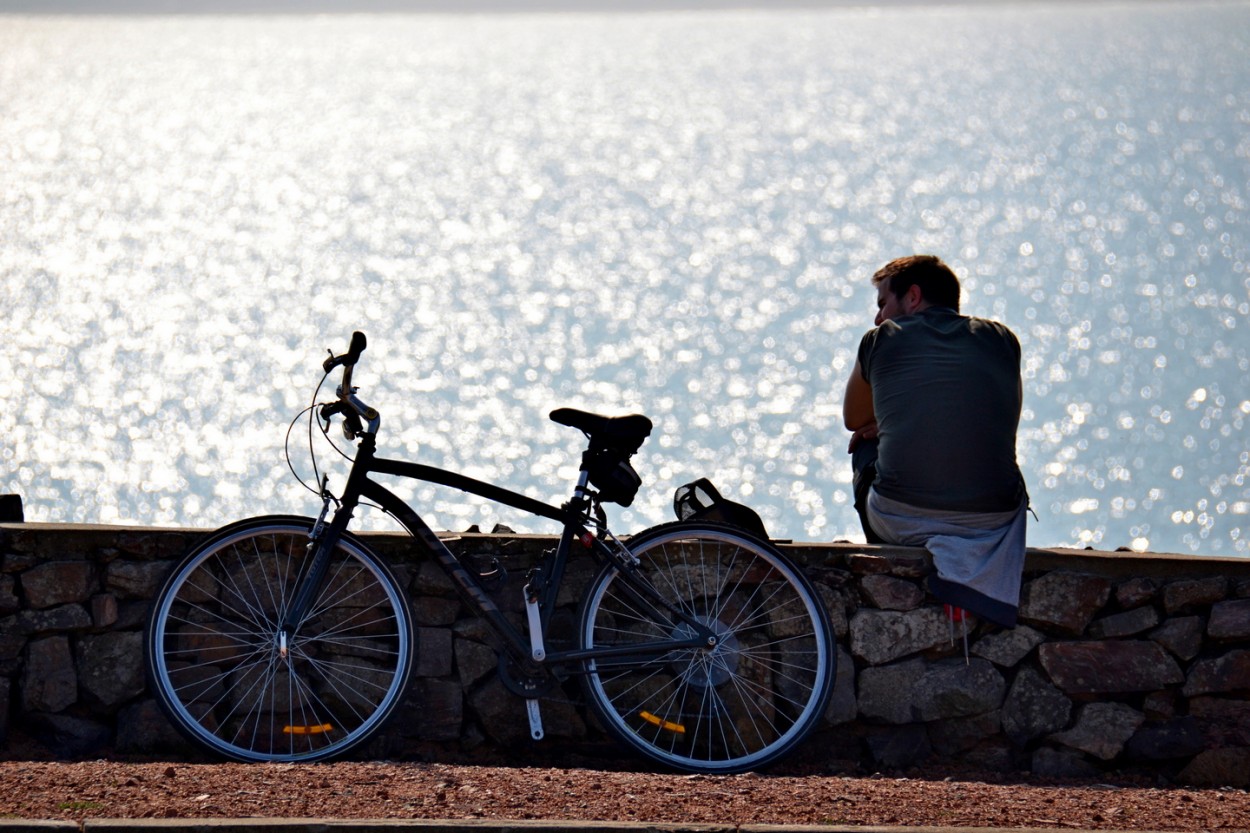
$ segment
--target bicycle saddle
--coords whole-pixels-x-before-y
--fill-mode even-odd
[[[611,448],[624,450],[632,454],[638,449],[652,430],[652,421],[645,416],[637,414],[615,417],[604,416],[569,408],[561,408],[550,412],[550,419],[559,424],[579,429],[589,436],[592,448]]]

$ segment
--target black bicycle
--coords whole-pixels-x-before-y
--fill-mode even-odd
[[[651,431],[651,421],[642,415],[608,417],[567,408],[551,412],[553,421],[582,431],[589,438],[571,500],[559,507],[443,469],[376,456],[380,414],[360,400],[350,378],[367,340],[357,331],[347,353],[326,359],[319,391],[334,368],[344,368],[335,399],[307,411],[323,434],[337,416],[356,452],[344,488],[335,497],[320,479],[320,517],[264,516],[229,524],[198,542],[171,572],[152,607],[144,645],[150,681],[164,712],[186,737],[209,753],[240,761],[319,761],[356,749],[382,727],[404,698],[417,648],[407,594],[388,564],[347,528],[362,500],[391,514],[411,535],[415,546],[445,570],[466,604],[499,634],[504,682],[525,699],[532,737],[543,737],[539,698],[557,682],[579,676],[590,706],[610,735],[658,764],[691,772],[730,773],[765,767],[790,751],[818,724],[831,693],[835,656],[826,611],[809,581],[773,545],[733,526],[688,521],[665,524],[621,540],[608,531],[603,503],[630,504],[641,482],[629,461]],[[524,589],[525,629],[515,627],[486,592],[481,570],[461,561],[412,508],[373,478],[381,474],[447,485],[561,524],[558,545],[528,574]],[[548,645],[548,628],[569,558],[584,551],[603,564],[580,602],[575,646],[561,650]]]

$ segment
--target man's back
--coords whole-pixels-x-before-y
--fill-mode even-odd
[[[996,322],[963,316],[948,307],[932,307],[887,322],[866,334],[860,346],[859,363],[870,385],[880,441],[875,489],[883,496],[918,507],[975,512],[1007,511],[1018,506],[1025,488],[1015,458],[1016,433],[1020,412],[1020,346],[1011,330]]]

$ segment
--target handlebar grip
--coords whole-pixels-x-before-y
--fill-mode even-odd
[[[347,352],[337,357],[332,355],[323,362],[323,369],[327,374],[336,367],[342,365],[352,366],[357,362],[362,352],[366,349],[367,341],[365,335],[359,331],[355,331],[352,335],[349,348]]]

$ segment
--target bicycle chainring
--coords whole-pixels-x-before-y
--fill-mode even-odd
[[[544,670],[537,673],[530,673],[519,667],[515,661],[505,655],[499,658],[499,677],[506,689],[516,695],[525,699],[533,699],[546,697],[561,686],[561,680],[548,671]]]

